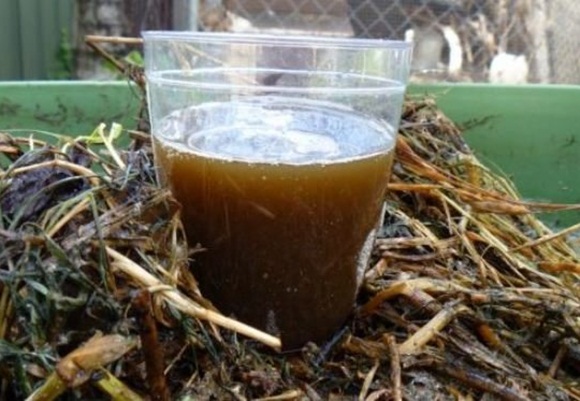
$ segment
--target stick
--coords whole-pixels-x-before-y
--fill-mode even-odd
[[[568,352],[568,348],[567,344],[562,344],[558,350],[558,351],[550,367],[549,366],[548,375],[550,377],[555,378],[558,371],[564,358]]]
[[[142,38],[130,37],[107,36],[95,35],[85,35],[85,41],[89,43],[97,42],[102,43],[122,44],[135,45],[140,45],[144,42]]]
[[[110,396],[112,401],[145,401],[142,397],[137,394],[116,377],[107,370],[102,368],[98,373],[102,376],[95,382],[95,386],[99,388],[102,391]]]
[[[430,341],[460,313],[468,310],[467,306],[461,305],[454,308],[444,308],[433,318],[410,337],[405,342],[399,346],[399,353],[405,355],[413,354],[417,352]]]
[[[391,358],[390,369],[391,367],[390,377],[392,389],[392,397],[393,401],[403,401],[402,393],[401,368],[400,355],[394,335],[386,334],[382,336],[385,340],[390,352],[390,360]]]
[[[123,63],[119,62],[115,57],[105,50],[100,46],[93,42],[89,41],[85,39],[86,44],[90,47],[102,57],[108,61],[121,73],[125,73],[126,67]]]
[[[41,386],[26,398],[26,401],[52,401],[64,393],[68,388],[65,382],[54,371],[45,381]]]
[[[93,170],[64,160],[57,159],[21,167],[16,168],[8,172],[0,172],[0,179],[4,178],[8,174],[14,175],[19,174],[33,170],[51,167],[60,167],[68,169],[80,176],[85,176],[90,181],[93,186],[99,186],[99,180],[108,181],[105,177],[98,176]]]
[[[545,243],[553,240],[567,235],[580,230],[580,223],[574,225],[560,231],[556,233],[549,234],[535,240],[519,246],[510,250],[514,252],[524,248],[534,247]]]
[[[143,289],[133,301],[134,312],[137,318],[141,343],[141,349],[145,362],[146,374],[152,401],[170,401],[171,397],[166,381],[164,373],[164,353],[162,348],[159,343],[157,327],[151,308],[151,294]]]
[[[295,400],[302,399],[301,396],[302,398],[304,394],[302,391],[298,390],[289,390],[289,391],[279,394],[280,395],[271,396],[255,399],[255,401],[276,401]]]
[[[467,370],[457,366],[448,365],[441,363],[435,366],[435,370],[439,372],[455,379],[473,388],[490,393],[505,401],[531,401],[529,398],[517,392],[512,388],[497,383],[487,377],[472,371]]]
[[[47,237],[53,238],[56,233],[64,226],[74,217],[82,211],[84,211],[89,206],[90,202],[90,198],[87,197],[78,203],[59,220],[47,233]]]
[[[237,332],[262,343],[276,350],[281,350],[281,342],[279,338],[266,333],[245,324],[224,316],[218,313],[202,307],[185,296],[176,289],[170,289],[158,293],[164,300],[182,312],[190,316],[213,323],[224,328]],[[147,287],[158,286],[164,284],[133,261],[109,247],[106,247],[106,252],[113,260],[113,267],[117,268]]]
[[[366,376],[365,377],[362,388],[361,389],[359,395],[359,400],[365,400],[373,380],[376,373],[380,365],[378,358],[377,360],[375,360],[373,365]]]
[[[90,379],[93,372],[102,366],[110,363],[120,358],[133,348],[136,344],[133,339],[124,337],[120,335],[102,335],[98,333],[86,342],[68,354],[57,363],[56,368],[40,387],[29,396],[25,401],[51,401],[57,398],[69,388],[78,387]],[[130,400],[132,399],[118,398],[118,400]]]

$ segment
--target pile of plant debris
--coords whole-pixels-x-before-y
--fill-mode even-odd
[[[0,399],[60,400],[251,400],[580,400],[580,259],[566,242],[565,232],[552,233],[532,213],[566,207],[520,201],[511,183],[482,166],[467,147],[457,127],[447,119],[430,99],[413,99],[406,101],[387,202],[387,214],[353,314],[333,339],[320,346],[309,344],[299,353],[279,354],[279,340],[219,314],[199,292],[188,268],[189,252],[179,220],[179,205],[157,184],[149,139],[144,132],[131,132],[133,144],[121,150],[115,143],[121,127],[99,127],[90,136],[79,138],[56,136],[51,144],[24,137],[0,136]]]

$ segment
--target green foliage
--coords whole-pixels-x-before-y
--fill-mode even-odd
[[[61,31],[60,42],[55,57],[55,66],[53,70],[49,75],[50,79],[63,80],[70,79],[73,77],[74,67],[74,52],[72,47],[70,34],[66,28],[62,28]]]
[[[144,61],[143,56],[140,51],[133,50],[120,60],[124,63],[124,64],[130,68],[135,67],[140,68],[144,68]],[[120,80],[124,80],[127,78],[123,73],[119,72],[117,68],[110,62],[105,59],[103,62],[106,69],[114,74],[116,79]]]
[[[133,49],[124,59],[124,61],[131,65],[136,67],[140,67],[144,68],[144,61],[143,56],[140,51],[134,50]]]

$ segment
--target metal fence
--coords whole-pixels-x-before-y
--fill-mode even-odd
[[[68,43],[73,29],[72,18],[74,0],[61,0],[53,2],[49,2],[42,0],[29,0],[25,2],[18,0],[0,0],[0,53],[2,57],[0,64],[0,80],[6,80],[25,79],[29,80],[40,79],[59,79],[70,75],[70,47]]]
[[[415,44],[414,65],[414,80],[486,81],[504,83],[548,82],[569,83],[580,83],[580,65],[575,58],[580,46],[580,2],[572,0],[308,0],[199,0],[198,11],[200,29],[242,32],[305,33],[323,35],[348,36],[413,40]]]

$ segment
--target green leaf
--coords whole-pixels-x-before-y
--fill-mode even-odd
[[[129,55],[124,57],[124,61],[134,66],[139,67],[144,67],[144,60],[142,55],[139,51],[135,50],[134,50],[127,54]]]

